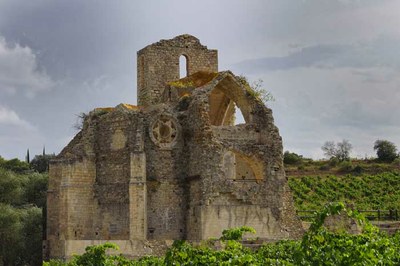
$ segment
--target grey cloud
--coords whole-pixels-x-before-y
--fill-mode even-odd
[[[20,127],[26,130],[36,130],[30,123],[20,118],[20,117],[15,111],[4,106],[0,106],[0,126],[4,127],[4,126],[8,125]]]
[[[340,46],[326,45],[315,45],[317,46],[306,47],[301,49],[286,56],[278,57],[270,57],[259,59],[250,60],[242,61],[233,67],[240,69],[244,69],[249,72],[260,71],[272,71],[276,70],[289,69],[301,67],[309,67],[316,66],[320,63],[328,60],[341,53],[344,47]]]
[[[274,57],[269,57],[243,61],[236,64],[234,68],[252,73],[257,73],[268,71],[285,70],[304,67],[326,68],[330,69],[335,68],[346,68],[344,67],[357,68],[385,67],[400,68],[400,39],[396,38],[392,38],[385,36],[380,36],[374,40],[366,42],[362,42],[354,44],[322,44],[305,47],[290,53],[286,56]]]
[[[42,70],[38,70],[38,66],[36,56],[29,47],[21,47],[18,43],[11,46],[7,44],[5,39],[0,36],[0,92],[15,93],[21,91],[28,97],[33,97],[38,92],[48,90],[55,85],[51,78]]]

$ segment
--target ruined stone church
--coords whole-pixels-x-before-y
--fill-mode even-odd
[[[283,166],[282,141],[270,110],[242,80],[229,71],[218,72],[217,50],[211,50],[201,44],[197,38],[185,34],[149,45],[137,52],[137,78],[138,106],[122,104],[112,108],[96,108],[87,115],[83,123],[82,129],[50,164],[47,204],[47,230],[43,248],[45,258],[69,259],[71,255],[84,252],[84,248],[89,245],[111,242],[120,245],[120,252],[129,257],[160,254],[173,240],[182,239],[197,241],[220,236],[223,229],[246,225],[255,228],[257,237],[268,240],[295,238],[301,234],[301,224],[296,217]],[[187,76],[180,79],[179,56],[185,56]],[[235,125],[235,109],[240,109],[246,123]]]

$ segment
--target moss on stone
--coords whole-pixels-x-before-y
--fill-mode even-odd
[[[206,84],[215,78],[218,74],[217,72],[200,71],[181,79],[174,81],[168,83],[168,85],[178,88],[195,88],[200,87]]]

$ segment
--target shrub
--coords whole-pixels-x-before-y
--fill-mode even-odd
[[[297,167],[298,169],[299,170],[301,171],[305,170],[305,166],[302,164]]]
[[[357,166],[356,165],[352,171],[354,174],[362,174],[365,170],[362,166],[358,165]]]
[[[394,143],[391,142],[386,140],[376,140],[374,146],[374,150],[376,150],[377,154],[379,160],[383,162],[392,162],[397,158],[399,157],[397,153],[397,148]]]
[[[244,233],[256,233],[256,231],[252,228],[247,226],[244,226],[240,227],[228,229],[223,230],[221,240],[241,240],[243,236]]]
[[[326,171],[331,169],[331,168],[330,164],[323,164],[325,165],[321,165],[319,168],[319,170]]]
[[[329,165],[333,167],[337,166],[339,164],[339,160],[335,157],[331,158],[329,161]]]
[[[339,166],[339,171],[342,172],[350,172],[352,169],[352,163],[349,161],[344,161],[340,163]]]
[[[290,151],[285,151],[284,156],[284,163],[287,164],[292,165],[296,164],[300,164],[302,162],[303,158],[303,156],[298,154],[289,152]]]

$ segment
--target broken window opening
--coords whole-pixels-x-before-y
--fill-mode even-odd
[[[235,104],[234,120],[234,124],[235,126],[241,124],[245,124],[246,122],[244,118],[243,114],[240,108]]]
[[[214,89],[211,93],[209,97],[209,115],[211,124],[215,126],[232,126],[245,123],[245,120],[242,112],[235,102],[226,95],[222,90],[218,89]]]

